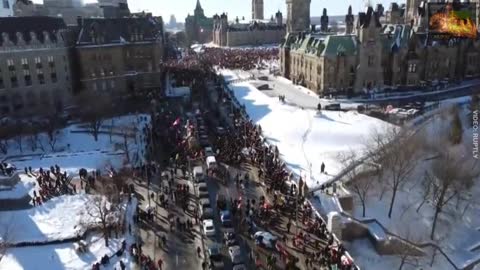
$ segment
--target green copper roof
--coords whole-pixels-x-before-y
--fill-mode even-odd
[[[324,43],[325,47],[321,55],[324,56],[335,56],[335,58],[338,54],[342,54],[348,56],[356,55],[357,49],[357,44],[355,36],[345,35],[332,35],[327,37]]]

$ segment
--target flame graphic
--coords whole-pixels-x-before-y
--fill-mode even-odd
[[[444,12],[438,12],[433,15],[429,22],[430,29],[436,32],[446,33],[451,35],[455,37],[464,37],[476,39],[478,34],[476,25],[470,17],[466,18],[460,18],[457,13],[458,12],[453,11],[451,4],[448,4]]]

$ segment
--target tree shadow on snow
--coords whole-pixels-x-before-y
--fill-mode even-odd
[[[351,123],[344,122],[336,120],[333,119],[327,116],[323,113],[318,113],[313,117],[317,118],[321,118],[324,119],[328,121],[334,122],[346,125],[351,125]]]

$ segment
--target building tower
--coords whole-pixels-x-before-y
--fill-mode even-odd
[[[264,18],[264,5],[263,0],[252,0],[252,19],[255,20],[263,20]]]
[[[126,17],[130,15],[130,12],[128,6],[127,0],[98,0],[99,5],[100,7],[103,11],[103,16],[106,18],[117,18]]]
[[[348,9],[348,12],[346,16],[345,17],[346,30],[346,34],[349,35],[353,33],[354,23],[354,17],[352,13],[352,9],[351,4]]]
[[[196,7],[194,11],[194,17],[200,18],[198,17],[204,17],[204,11],[202,7],[201,8],[200,0],[197,0]]]
[[[286,0],[287,8],[287,33],[292,33],[299,32],[308,31],[310,27],[310,6],[311,0]]]
[[[283,25],[283,16],[281,12],[279,10],[275,15],[277,25],[281,25],[279,26]]]
[[[320,20],[321,20],[321,32],[328,32],[329,18],[327,14],[327,10],[325,7],[323,10],[323,13]]]

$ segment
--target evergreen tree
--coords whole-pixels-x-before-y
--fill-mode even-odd
[[[450,134],[449,138],[451,143],[454,145],[461,143],[462,139],[463,129],[461,121],[459,114],[459,111],[457,107],[454,107],[452,111],[453,116],[451,126]]]

